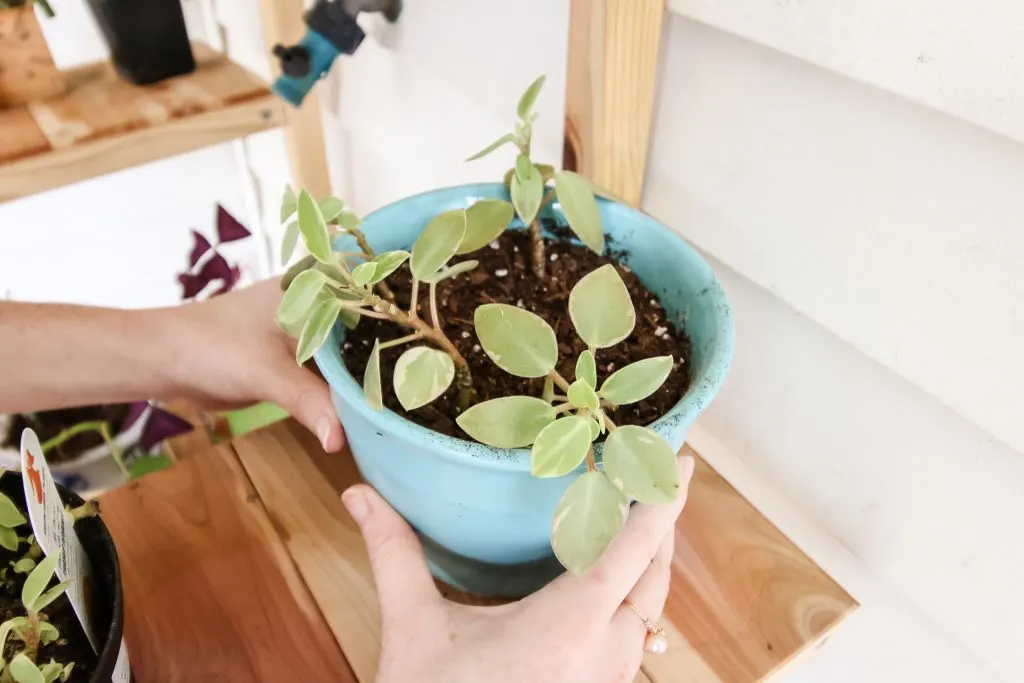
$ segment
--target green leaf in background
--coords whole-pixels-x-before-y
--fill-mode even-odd
[[[406,350],[399,358],[394,367],[394,388],[400,402],[405,410],[409,411],[423,406],[438,398],[451,384],[454,378],[455,370],[453,360],[445,353],[427,346],[418,346]]]
[[[33,607],[46,588],[54,574],[55,569],[60,553],[57,551],[43,558],[25,580],[22,589],[21,597],[22,603],[26,610],[32,611]]]
[[[640,401],[654,393],[665,381],[673,367],[673,356],[661,356],[641,360],[621,368],[608,377],[601,386],[600,395],[614,405],[625,405]]]
[[[476,202],[466,210],[467,223],[466,232],[457,253],[466,254],[477,250],[485,246],[498,237],[508,226],[514,214],[514,208],[510,203],[500,199],[484,199]]]
[[[676,455],[666,441],[650,429],[638,426],[628,425],[613,430],[605,442],[603,457],[605,471],[611,482],[627,496],[644,503],[665,503],[674,500],[678,492],[679,486]]]
[[[635,323],[635,311],[627,288],[612,264],[608,264],[589,273],[578,281],[571,291],[569,299],[569,313],[574,326],[581,339],[591,348],[607,348],[624,340],[632,333]]]
[[[540,172],[543,181],[546,183],[550,181],[554,178],[556,172],[553,166],[546,164],[535,164],[535,168]]]
[[[344,202],[339,198],[331,196],[319,202],[319,207],[322,215],[325,221],[329,222],[335,219],[340,215],[344,208]]]
[[[17,550],[19,542],[17,533],[12,529],[0,526],[0,546],[12,552]]]
[[[543,319],[531,312],[506,304],[484,304],[476,308],[474,315],[475,330],[481,346],[494,363],[507,372],[520,377],[530,378],[546,376],[554,368],[558,358],[558,349],[554,331]]]
[[[331,253],[330,237],[323,217],[318,206],[309,193],[303,189],[298,198],[298,220],[300,232],[308,250],[319,262],[330,263]]]
[[[327,281],[327,277],[322,272],[311,269],[300,273],[294,278],[282,297],[276,313],[276,318],[279,324],[289,326],[304,320],[315,305],[322,290]]]
[[[358,324],[361,316],[357,313],[356,309],[348,308],[343,308],[340,312],[338,318],[348,330],[354,330]]]
[[[149,455],[142,457],[137,457],[133,459],[129,468],[128,476],[130,480],[133,480],[151,473],[163,470],[171,466],[173,462],[169,457],[160,454],[156,455]]]
[[[60,676],[60,680],[65,683],[70,679],[75,663],[71,662],[64,666]]]
[[[376,339],[364,372],[363,385],[364,393],[367,400],[371,407],[375,410],[379,410],[383,408],[383,398],[381,378],[380,359],[379,339]]]
[[[325,341],[340,313],[344,304],[338,299],[330,299],[320,303],[310,314],[300,334],[296,351],[296,360],[299,366],[309,360]]]
[[[519,100],[517,108],[517,115],[522,119],[528,119],[530,113],[538,95],[542,88],[546,79],[546,75],[541,75],[528,87]]]
[[[281,206],[280,215],[280,221],[283,222],[296,212],[297,202],[294,192],[290,185],[286,184],[284,190]]]
[[[0,494],[0,526],[10,528],[16,527],[26,523],[26,519],[7,495]]]
[[[17,683],[46,683],[42,673],[32,661],[22,652],[15,656],[9,665],[9,670],[11,675]]]
[[[629,500],[613,486],[601,471],[593,471],[581,475],[566,491],[555,510],[551,536],[552,549],[563,566],[575,575],[582,575],[597,561],[614,538],[623,528],[629,513]]]
[[[13,569],[15,573],[27,574],[33,570],[36,564],[35,560],[31,558],[22,558],[13,564]]]
[[[40,620],[39,624],[40,640],[43,644],[48,644],[59,639],[59,631],[52,623]]]
[[[598,409],[599,405],[599,399],[597,394],[592,386],[584,380],[577,380],[570,385],[567,393],[567,397],[570,403],[576,408],[594,411]]]
[[[534,169],[527,177],[521,179],[517,163],[517,172],[512,176],[510,188],[512,203],[517,213],[525,225],[529,225],[537,216],[543,196],[544,185],[541,174]]]
[[[591,388],[595,388],[597,383],[597,376],[596,361],[593,353],[588,349],[582,352],[578,358],[575,368],[575,378],[585,382],[591,386]]]
[[[466,210],[459,209],[444,212],[435,217],[423,230],[413,246],[411,257],[411,269],[415,279],[422,280],[436,273],[455,255],[465,235],[467,223]]]
[[[352,271],[353,280],[360,286],[365,286],[373,279],[377,265],[374,261],[368,261],[356,266]]]
[[[369,284],[376,284],[382,281],[389,276],[408,260],[410,256],[409,252],[402,250],[393,250],[376,255],[372,262],[376,264],[372,278],[369,280]]]
[[[46,591],[38,598],[33,606],[34,611],[38,612],[43,610],[64,593],[70,585],[70,581],[65,581],[58,584]]]
[[[346,230],[352,230],[358,228],[362,222],[360,218],[353,212],[346,209],[341,212],[338,217],[338,224]]]
[[[286,226],[282,243],[281,254],[281,265],[284,266],[291,258],[297,245],[299,234],[298,220],[292,220]]]
[[[52,683],[57,680],[63,670],[63,666],[52,659],[50,662],[39,667],[41,673],[42,673],[45,683]]]
[[[498,448],[518,448],[532,444],[542,430],[556,419],[554,408],[548,403],[538,398],[526,396],[510,396],[482,402],[473,406],[459,416],[456,421],[467,434],[477,441]]]
[[[586,457],[591,445],[591,431],[587,418],[576,416],[565,416],[546,426],[535,439],[531,451],[531,473],[534,477],[545,478],[564,476],[579,467]]]
[[[463,261],[441,269],[435,274],[423,279],[424,283],[436,283],[456,276],[474,269],[479,265],[479,261],[470,259],[470,260]]]
[[[498,149],[504,145],[515,141],[514,135],[510,134],[506,134],[496,140],[478,152],[467,158],[466,161],[472,161],[483,157]]]
[[[604,234],[600,216],[592,188],[586,179],[570,171],[561,171],[554,174],[556,195],[570,227],[583,243],[596,253],[601,254],[604,248]]]

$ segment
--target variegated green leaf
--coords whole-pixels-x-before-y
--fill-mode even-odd
[[[376,339],[364,372],[363,385],[364,393],[368,402],[373,409],[378,410],[383,409],[383,399],[381,377],[379,339]]]
[[[538,398],[526,396],[511,396],[487,401],[474,405],[456,419],[458,425],[472,438],[487,445],[499,448],[517,448],[532,444],[540,432],[556,418],[554,408],[548,403]]]
[[[633,331],[635,324],[635,311],[627,289],[613,265],[609,264],[588,273],[572,289],[569,299],[569,313],[574,326],[581,339],[591,348],[606,348],[625,340]]]
[[[555,172],[555,189],[557,198],[570,227],[583,243],[598,254],[602,253],[604,248],[604,234],[600,216],[592,188],[586,179],[570,171]]]
[[[567,395],[569,402],[576,408],[594,411],[598,409],[599,405],[599,399],[597,394],[592,386],[584,380],[578,379],[570,385]]]
[[[435,274],[424,279],[423,282],[428,283],[436,283],[470,271],[476,268],[480,263],[476,260],[472,259],[460,262],[447,267],[443,268]]]
[[[457,253],[464,254],[475,251],[485,246],[498,237],[508,226],[514,214],[514,208],[510,203],[500,199],[484,199],[476,202],[466,210],[467,225],[465,234]]]
[[[634,403],[646,398],[655,392],[665,381],[673,368],[673,356],[661,356],[641,360],[621,368],[608,377],[601,386],[600,395],[614,405],[624,405]]]
[[[394,367],[394,387],[399,400],[405,410],[409,411],[423,406],[438,398],[452,383],[455,372],[454,363],[448,354],[426,346],[418,346],[406,350],[399,358]]]
[[[524,154],[517,155],[515,170],[520,182],[525,182],[529,180],[533,174],[538,172],[533,165],[529,157]]]
[[[358,228],[362,222],[360,218],[353,212],[346,209],[338,215],[338,224],[346,230],[353,230]]]
[[[34,611],[34,606],[46,588],[54,574],[60,553],[59,550],[43,558],[32,572],[27,577],[22,587],[21,598],[23,606],[27,611]]]
[[[327,227],[318,205],[307,191],[303,190],[298,197],[298,220],[300,233],[309,252],[319,261],[325,263],[331,262],[331,242]]]
[[[616,428],[607,438],[603,452],[604,467],[608,477],[614,485],[629,497],[644,503],[663,503],[673,501],[678,493],[679,485],[676,455],[666,441],[656,433],[645,427],[627,425]]]
[[[555,168],[551,165],[538,163],[534,166],[540,173],[544,182],[546,183],[551,181],[554,177],[556,172]]]
[[[597,373],[595,356],[588,348],[582,352],[578,358],[575,369],[575,379],[584,381],[593,388],[597,386]]]
[[[329,334],[343,307],[342,301],[335,299],[330,299],[319,304],[311,313],[307,319],[299,338],[296,351],[296,361],[300,365],[308,361],[323,344]]]
[[[481,346],[494,363],[510,374],[526,378],[541,377],[548,374],[554,368],[558,358],[558,349],[554,331],[543,319],[531,312],[506,304],[485,304],[476,308],[474,315],[475,330]]]
[[[384,280],[398,269],[410,256],[409,252],[402,250],[394,250],[378,254],[372,261],[375,265],[373,276],[369,281],[369,284],[376,284]]]
[[[519,100],[517,108],[517,115],[522,119],[528,119],[535,101],[541,90],[546,79],[546,75],[541,75],[528,87]]]
[[[591,445],[591,433],[587,418],[576,416],[567,416],[558,419],[544,428],[536,438],[531,449],[531,472],[534,477],[543,478],[564,476],[579,467],[586,457]]]
[[[544,184],[541,174],[534,169],[527,177],[521,178],[517,165],[517,172],[512,176],[510,188],[512,203],[517,213],[524,224],[529,225],[536,218],[543,198]]]
[[[319,207],[323,217],[326,222],[332,221],[338,217],[344,208],[344,202],[339,198],[331,196],[319,202]]]
[[[294,192],[290,185],[286,184],[284,189],[281,206],[280,215],[280,221],[283,222],[296,212],[297,202]]]
[[[327,280],[326,276],[318,270],[311,269],[299,273],[292,281],[282,298],[277,310],[276,316],[278,323],[284,326],[290,326],[304,320],[318,300],[318,296],[322,292]]]
[[[376,270],[377,264],[371,260],[358,265],[352,271],[352,277],[356,284],[362,286],[366,286],[373,278]]]
[[[424,229],[412,248],[411,261],[411,269],[415,279],[422,280],[437,273],[456,253],[465,235],[467,222],[465,210],[460,209],[444,212],[435,217]]]
[[[629,500],[613,486],[601,471],[592,471],[582,475],[574,481],[563,496],[556,508],[552,526],[551,543],[554,553],[562,565],[575,575],[582,575],[597,561],[614,538],[623,528],[629,513]]]
[[[0,493],[0,526],[12,528],[25,524],[27,520],[12,501],[7,496]]]
[[[338,318],[347,329],[354,330],[358,325],[361,316],[359,314],[356,309],[348,308],[343,308],[339,313]]]
[[[286,226],[282,243],[281,254],[281,266],[285,265],[291,258],[297,245],[299,234],[298,220],[292,220]]]
[[[514,135],[510,134],[506,134],[493,142],[478,152],[467,158],[466,161],[472,161],[483,157],[498,149],[504,145],[515,141]]]

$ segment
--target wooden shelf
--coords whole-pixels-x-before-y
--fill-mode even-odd
[[[190,151],[285,124],[284,104],[270,92],[267,83],[203,44],[195,44],[196,72],[140,88],[120,78],[109,63],[93,64],[65,72],[69,90],[58,98],[0,110],[0,201],[15,199],[96,176]]]

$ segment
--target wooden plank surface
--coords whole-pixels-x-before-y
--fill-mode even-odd
[[[136,682],[141,683],[229,681],[343,683],[356,680],[296,569],[278,533],[229,446],[221,446],[196,454],[187,460],[101,497],[101,511],[117,545],[125,589],[126,637]]]
[[[194,45],[197,62],[196,72],[140,88],[120,78],[107,62],[87,66],[67,72],[68,90],[62,96],[0,111],[0,201],[16,198],[146,162],[171,156],[281,125],[284,121],[283,106],[260,79],[201,44]]]
[[[672,590],[663,620],[672,648],[668,654],[645,660],[645,673],[651,683],[748,683],[761,680],[813,644],[857,606],[850,597],[699,457],[687,508],[678,526]],[[361,683],[373,682],[379,650],[379,614],[369,567],[358,531],[341,504],[339,493],[359,477],[349,454],[326,455],[313,437],[291,420],[234,441],[236,451],[254,486],[285,537],[288,549]]]
[[[567,168],[574,168],[625,202],[637,207],[641,198],[650,134],[662,23],[665,11],[664,0],[571,0],[566,102],[566,158],[562,161]]]

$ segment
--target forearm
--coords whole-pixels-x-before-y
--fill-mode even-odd
[[[57,304],[37,304],[0,302],[0,414],[41,410],[80,405],[110,403],[143,399],[164,394],[169,390],[170,374],[160,356],[165,353],[166,340],[162,338],[162,311],[132,311]]]

